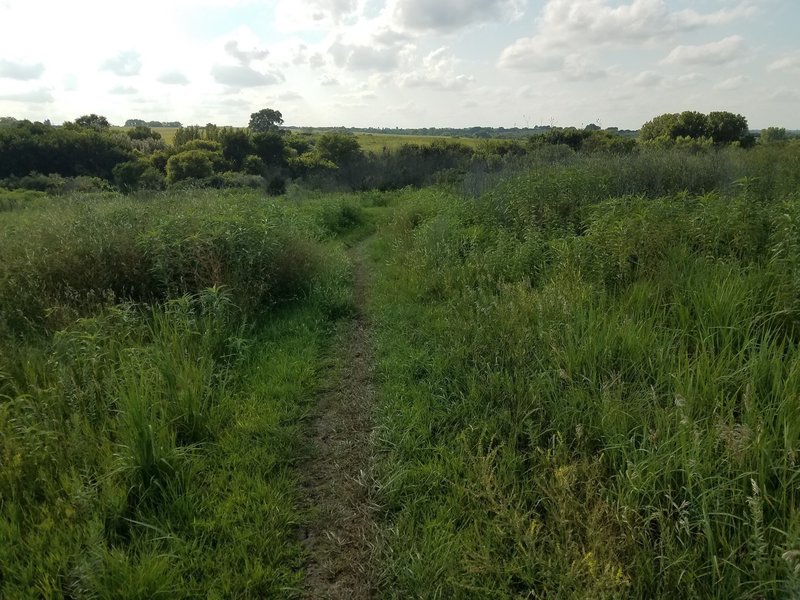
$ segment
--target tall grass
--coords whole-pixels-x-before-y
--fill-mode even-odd
[[[719,170],[708,169],[709,157],[687,157],[675,170],[674,155],[636,157],[629,167],[615,159],[544,167],[511,179],[475,200],[429,191],[412,194],[374,247],[376,265],[385,264],[374,308],[378,316],[382,393],[377,491],[384,525],[379,550],[384,597],[501,598],[784,598],[797,594],[797,468],[800,383],[795,226],[798,199],[792,173],[762,188],[742,175],[762,168],[736,153]]]
[[[49,597],[164,598],[292,596],[303,550],[293,533],[300,519],[293,465],[300,453],[300,427],[316,384],[316,365],[330,327],[328,320],[349,312],[349,263],[333,234],[344,233],[357,213],[351,206],[336,233],[323,226],[337,211],[316,200],[296,208],[254,195],[173,194],[139,198],[75,196],[16,205],[0,215],[0,440],[0,596],[12,598]]]

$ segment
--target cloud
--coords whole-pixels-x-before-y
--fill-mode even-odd
[[[216,82],[234,88],[258,87],[282,83],[285,79],[282,74],[275,72],[262,73],[247,66],[237,65],[214,65],[211,70],[211,74]]]
[[[750,78],[744,75],[739,75],[727,79],[719,83],[715,87],[715,89],[723,91],[731,91],[739,89],[745,85],[750,79]]]
[[[337,66],[354,70],[392,71],[399,65],[398,54],[393,48],[384,48],[362,45],[351,45],[336,41],[330,46],[329,51]]]
[[[564,57],[561,74],[568,80],[573,81],[592,81],[604,78],[608,74],[607,70],[595,66],[584,54],[571,54]]]
[[[770,99],[775,101],[786,102],[792,102],[790,103],[800,102],[800,90],[794,89],[783,88],[774,92],[774,93],[770,95]]]
[[[731,8],[703,14],[690,9],[678,11],[671,11],[664,0],[634,0],[628,4],[615,5],[605,0],[549,0],[538,22],[540,32],[546,32],[568,43],[579,40],[592,44],[601,43],[615,44],[663,39],[675,34],[726,23],[753,15],[756,10],[751,4],[743,3]]]
[[[19,80],[32,80],[39,79],[44,72],[45,68],[43,64],[39,63],[17,63],[0,58],[0,78],[7,78]]]
[[[275,17],[278,28],[287,31],[326,30],[341,23],[343,19],[356,11],[359,5],[358,0],[279,0],[275,9]]]
[[[422,59],[422,65],[410,72],[401,75],[398,79],[398,84],[402,87],[425,87],[438,90],[461,90],[475,81],[473,76],[454,73],[455,59],[445,46],[430,53]]]
[[[190,82],[188,78],[181,72],[175,70],[171,70],[160,73],[156,80],[160,83],[168,85],[188,85]]]
[[[236,40],[231,40],[226,43],[224,47],[225,51],[231,56],[237,59],[242,66],[249,66],[251,62],[265,59],[269,55],[269,51],[265,49],[261,50],[255,49],[248,51],[242,50]]]
[[[142,66],[141,56],[135,51],[125,51],[105,61],[101,66],[101,70],[106,70],[123,77],[133,76],[139,74]]]
[[[50,90],[45,88],[41,88],[31,91],[13,94],[6,94],[0,95],[0,100],[24,103],[39,104],[50,103],[54,101],[54,98]]]
[[[752,15],[756,9],[747,3],[708,13],[700,13],[691,9],[676,11],[670,9],[664,0],[635,0],[626,4],[616,5],[607,0],[548,0],[536,21],[536,26],[533,36],[518,39],[503,50],[498,62],[500,67],[538,72],[563,70],[569,55],[577,56],[570,61],[585,60],[589,51],[595,52],[598,47],[628,45],[663,41],[677,34],[725,23]],[[593,73],[601,76],[602,71],[594,68]]]
[[[277,96],[278,100],[285,101],[289,101],[302,100],[303,96],[299,93],[292,91],[288,91]]]
[[[630,82],[634,85],[642,87],[653,87],[659,85],[663,80],[662,74],[652,71],[643,71],[633,78]]]
[[[665,59],[660,62],[664,64],[685,65],[721,65],[734,61],[742,55],[745,45],[744,40],[741,36],[733,35],[716,42],[699,45],[682,45],[675,47]]]
[[[768,65],[768,71],[800,71],[800,52],[796,52],[777,59]]]
[[[336,86],[340,85],[339,81],[336,78],[329,75],[325,75],[318,80],[321,86],[329,87]]]
[[[677,77],[674,81],[675,84],[682,86],[687,86],[692,85],[702,80],[703,76],[698,73],[692,72]]]
[[[131,86],[127,86],[117,85],[110,89],[108,93],[115,95],[133,95],[139,92],[137,89]]]
[[[523,14],[525,2],[520,0],[396,0],[393,9],[395,19],[404,28],[416,31],[435,31],[444,32],[453,31],[467,26],[489,22],[506,21],[518,18]]]

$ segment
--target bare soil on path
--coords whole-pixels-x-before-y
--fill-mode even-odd
[[[307,507],[314,517],[303,535],[309,558],[305,570],[303,597],[318,600],[348,599],[359,600],[373,598],[373,583],[370,570],[371,556],[375,534],[373,505],[370,499],[371,444],[374,405],[373,352],[366,306],[369,289],[369,275],[362,253],[363,243],[350,251],[354,272],[355,315],[341,327],[337,346],[333,348],[327,387],[321,390],[308,432],[312,454],[304,469],[304,491]]]

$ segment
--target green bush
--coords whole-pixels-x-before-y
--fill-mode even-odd
[[[214,172],[213,163],[211,159],[210,152],[203,150],[191,150],[171,156],[168,160],[166,166],[166,180],[168,184],[173,184],[186,179],[201,179],[211,177]]]

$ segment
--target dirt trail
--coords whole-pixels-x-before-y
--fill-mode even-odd
[[[354,269],[354,289],[356,313],[353,319],[345,324],[332,362],[328,388],[321,390],[309,433],[312,455],[304,471],[307,506],[315,517],[305,533],[305,543],[310,557],[307,566],[303,597],[316,600],[335,599],[362,600],[372,598],[373,585],[369,567],[374,530],[373,511],[369,495],[374,399],[372,346],[366,310],[369,276],[362,254],[362,244],[350,251]]]

